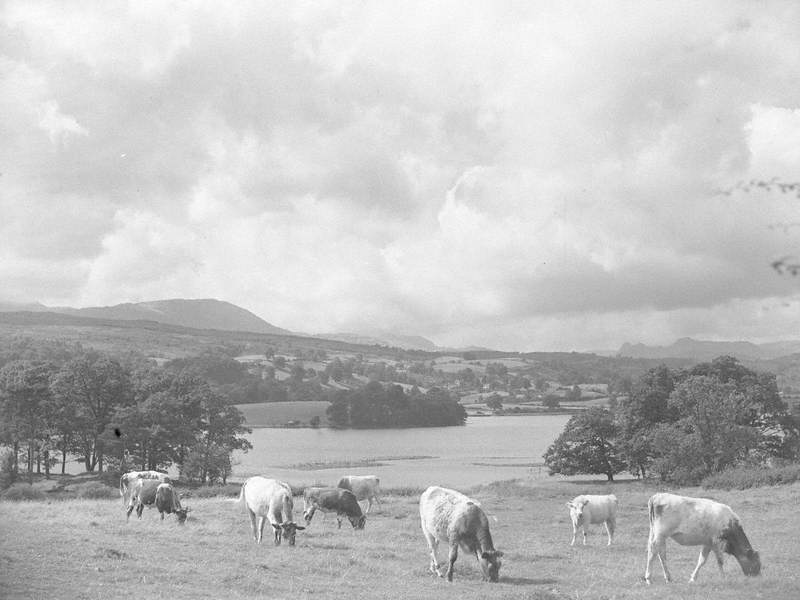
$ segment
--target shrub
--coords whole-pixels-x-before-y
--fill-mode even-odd
[[[4,450],[0,456],[0,491],[8,488],[15,482],[17,475],[14,469],[14,453],[10,450]]]
[[[710,475],[703,479],[701,486],[708,488],[729,489],[744,489],[772,485],[789,484],[800,480],[800,464],[792,464],[781,467],[772,468],[760,466],[756,467],[750,466],[742,466],[729,469]]]
[[[117,499],[120,497],[118,489],[109,486],[99,481],[92,481],[77,487],[75,491],[77,498],[90,499],[108,499],[112,498]]]
[[[2,500],[9,501],[37,501],[46,499],[46,494],[41,490],[28,485],[20,485],[14,486],[6,490],[0,497]]]

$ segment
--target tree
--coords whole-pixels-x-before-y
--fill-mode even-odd
[[[0,422],[2,426],[0,433],[4,441],[12,446],[16,462],[20,445],[24,444],[27,449],[26,472],[32,477],[34,464],[39,462],[39,448],[49,435],[51,394],[49,384],[50,377],[54,370],[53,364],[40,361],[21,360],[9,363],[0,370]],[[19,466],[15,464],[15,474]]]
[[[82,452],[86,471],[94,471],[96,467],[102,473],[105,448],[104,432],[110,423],[116,408],[132,403],[133,391],[129,374],[117,361],[97,352],[87,352],[67,362],[54,377],[51,387],[54,395],[63,403],[72,403],[76,408],[77,418],[76,438]]]
[[[565,395],[565,401],[573,402],[580,401],[582,394],[581,388],[577,385],[574,385]]]
[[[548,394],[543,398],[542,403],[543,406],[548,409],[555,409],[559,408],[560,404],[560,399],[557,395],[553,394]]]
[[[625,465],[614,443],[617,431],[613,416],[609,411],[601,408],[591,408],[572,417],[568,422],[564,430],[544,454],[544,459],[550,475],[557,474],[571,475],[580,474],[605,474],[609,481],[613,481],[613,476],[623,470]]]
[[[502,399],[498,394],[494,393],[488,398],[485,404],[489,408],[493,410],[500,410],[503,408]]]

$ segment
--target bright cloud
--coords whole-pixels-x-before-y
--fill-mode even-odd
[[[0,225],[4,299],[85,306],[171,297],[218,297],[248,308],[276,325],[305,332],[380,329],[424,335],[445,344],[521,349],[613,348],[625,340],[667,343],[680,336],[765,340],[797,335],[785,329],[800,305],[798,281],[773,273],[770,261],[798,250],[797,197],[762,188],[718,194],[750,179],[796,181],[800,161],[799,8],[790,4],[706,3],[567,4],[563,3],[270,3],[104,3],[73,5],[9,1],[0,12],[0,125],[3,192]]]

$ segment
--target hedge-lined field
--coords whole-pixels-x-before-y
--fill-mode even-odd
[[[187,525],[179,527],[172,517],[162,523],[154,510],[145,511],[143,520],[126,522],[121,501],[84,499],[0,503],[0,579],[5,598],[97,598],[168,597],[172,600],[206,598],[320,598],[477,599],[481,598],[540,599],[706,599],[725,600],[757,598],[796,600],[800,587],[800,572],[797,568],[800,540],[794,531],[800,484],[733,492],[692,489],[672,491],[709,496],[730,504],[741,518],[754,547],[760,550],[764,567],[761,578],[745,578],[732,557],[726,562],[726,577],[722,580],[712,559],[703,567],[697,584],[686,583],[700,549],[668,544],[669,565],[678,583],[665,585],[658,570],[652,587],[642,583],[648,527],[646,501],[657,488],[637,483],[546,482],[532,486],[506,482],[484,486],[471,492],[489,514],[496,547],[505,552],[499,585],[482,582],[474,558],[460,554],[453,585],[429,575],[427,548],[419,527],[418,494],[385,496],[382,508],[372,512],[364,531],[354,532],[348,525],[337,531],[334,518],[316,519],[307,531],[299,532],[297,547],[253,544],[243,508],[228,498],[190,498],[185,501],[192,509]],[[587,547],[568,545],[571,533],[565,501],[580,493],[602,493],[611,490],[620,498],[617,544],[607,548],[601,527],[593,527]],[[300,516],[302,499],[296,499],[296,518]]]

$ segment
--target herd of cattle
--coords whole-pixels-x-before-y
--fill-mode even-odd
[[[657,493],[648,500],[650,528],[647,550],[646,582],[651,584],[651,567],[657,555],[666,581],[672,581],[666,562],[666,540],[670,538],[684,546],[702,546],[698,561],[689,581],[693,582],[712,550],[722,572],[724,554],[733,554],[746,576],[759,575],[761,568],[759,554],[751,546],[738,517],[729,506],[709,499]],[[293,519],[293,494],[290,485],[277,480],[254,476],[243,483],[238,501],[245,505],[250,517],[254,541],[261,543],[266,522],[272,524],[275,546],[285,537],[290,545],[295,545],[297,531],[306,530],[317,511],[335,513],[339,529],[345,516],[355,529],[363,529],[367,520],[359,502],[367,501],[366,513],[370,512],[374,500],[379,504],[379,479],[374,476],[348,476],[341,478],[336,487],[309,487],[304,490],[304,526],[298,525]],[[479,502],[451,489],[431,485],[421,496],[419,505],[421,526],[430,551],[430,571],[451,581],[459,549],[476,556],[485,580],[498,582],[503,553],[494,548],[488,519]],[[179,497],[166,474],[155,471],[126,472],[120,479],[120,490],[129,518],[134,508],[141,519],[144,506],[154,505],[161,515],[175,513],[179,523],[184,524],[190,509],[181,506]],[[618,499],[613,495],[580,495],[567,503],[573,528],[572,546],[580,527],[586,546],[586,525],[604,524],[608,535],[608,545],[612,545],[616,524]],[[448,565],[444,573],[438,561],[437,550],[440,541],[449,546]]]

